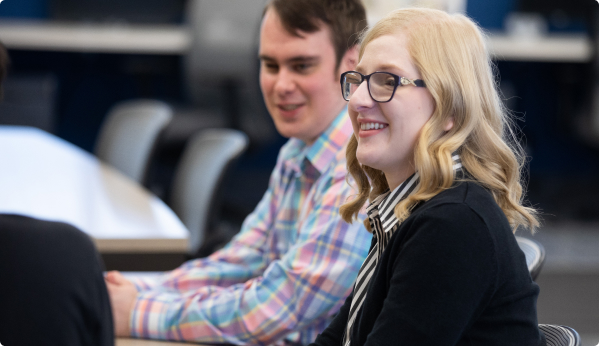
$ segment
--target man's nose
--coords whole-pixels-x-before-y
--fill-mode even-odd
[[[294,77],[292,73],[286,69],[281,69],[277,75],[277,79],[275,85],[275,91],[280,94],[286,94],[290,93],[294,91],[296,87],[296,82]]]

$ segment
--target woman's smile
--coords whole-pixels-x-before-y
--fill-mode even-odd
[[[360,126],[359,137],[363,138],[375,135],[381,132],[389,126],[388,124],[380,122],[366,121],[364,122],[360,122]]]

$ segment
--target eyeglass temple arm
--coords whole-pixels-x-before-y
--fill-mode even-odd
[[[405,85],[403,86],[410,84],[414,86],[421,87],[426,87],[426,86],[424,81],[420,79],[412,80],[405,77],[401,77],[400,81],[401,85]]]

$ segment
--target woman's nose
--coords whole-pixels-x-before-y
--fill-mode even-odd
[[[374,107],[376,102],[372,99],[368,90],[367,81],[362,82],[351,96],[349,103],[349,107],[354,110],[358,112],[362,110]]]

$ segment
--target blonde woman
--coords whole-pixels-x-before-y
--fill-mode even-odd
[[[545,345],[545,340],[537,325],[536,304],[539,288],[531,279],[513,233],[519,226],[533,230],[538,224],[534,209],[522,206],[523,190],[520,176],[524,158],[511,130],[508,115],[499,99],[488,54],[479,28],[467,17],[426,9],[404,9],[393,12],[374,26],[363,38],[356,71],[348,71],[341,76],[342,95],[347,100],[354,133],[347,151],[348,170],[357,182],[359,194],[341,208],[345,221],[352,222],[363,204],[369,199],[367,224],[374,235],[370,252],[360,271],[352,293],[333,322],[315,341],[315,345],[486,345]]]

